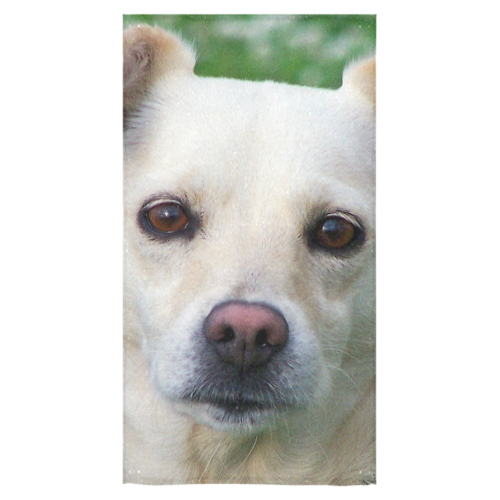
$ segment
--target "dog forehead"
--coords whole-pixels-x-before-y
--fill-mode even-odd
[[[296,150],[310,151],[312,147],[327,145],[341,149],[349,138],[359,139],[367,125],[373,124],[373,111],[369,106],[340,89],[336,91],[271,82],[255,82],[218,78],[191,77],[158,84],[156,92],[161,104],[155,137],[160,141],[166,140],[177,144],[187,142],[193,145],[203,143],[204,148],[209,146],[209,139],[216,139],[212,147],[233,145],[258,151],[256,140],[262,147],[269,146],[275,149],[289,150],[288,146],[291,142]],[[274,139],[282,139],[278,144]]]
[[[373,183],[373,112],[361,103],[346,99],[341,90],[334,91],[267,82],[253,82],[225,79],[192,77],[174,81],[170,80],[159,83],[154,90],[150,115],[146,117],[149,125],[142,144],[135,154],[135,163],[141,164],[131,175],[166,191],[177,191],[193,184],[219,191],[241,189],[259,189],[289,191],[317,176],[326,182],[330,179],[363,189]]]
[[[185,84],[168,81],[168,85],[163,89],[159,86],[158,92],[164,103],[161,108],[160,120],[156,122],[159,127],[154,133],[159,140],[174,138],[176,142],[189,142],[194,146],[202,141],[207,148],[210,139],[216,139],[212,146],[252,147],[256,140],[276,137],[293,133],[302,120],[322,110],[317,100],[312,97],[317,94],[317,89],[297,87],[271,82],[251,82],[238,80],[194,77],[185,80]],[[275,144],[274,148],[279,148],[279,144]],[[306,97],[309,101],[305,104]]]

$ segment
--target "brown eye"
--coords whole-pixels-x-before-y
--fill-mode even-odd
[[[175,233],[181,231],[187,227],[189,222],[189,218],[183,208],[176,203],[167,202],[163,203],[160,203],[149,209],[146,213],[147,220],[152,228],[163,233]]]
[[[330,216],[320,222],[316,229],[316,240],[319,245],[327,249],[336,250],[342,250],[354,244],[359,238],[361,231],[354,223],[341,216]]]

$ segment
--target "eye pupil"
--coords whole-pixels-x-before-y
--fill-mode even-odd
[[[338,250],[345,248],[354,242],[358,233],[357,229],[354,224],[340,216],[330,216],[319,223],[316,235],[318,243],[322,246],[329,249]]]
[[[157,230],[164,233],[174,233],[185,229],[189,222],[188,217],[182,207],[175,203],[161,203],[149,209],[146,213],[147,220],[152,227]]]

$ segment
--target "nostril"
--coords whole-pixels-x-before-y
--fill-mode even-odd
[[[235,333],[233,329],[229,326],[225,328],[224,328],[222,332],[222,336],[220,339],[221,342],[228,342],[232,341],[235,337]]]
[[[267,346],[268,344],[268,335],[266,329],[262,329],[257,332],[255,339],[255,345],[262,347]]]

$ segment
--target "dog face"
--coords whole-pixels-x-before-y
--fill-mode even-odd
[[[150,377],[158,393],[197,421],[223,431],[252,433],[279,422],[292,413],[334,404],[337,397],[363,377],[373,375],[374,289],[374,107],[364,86],[371,63],[353,69],[340,91],[312,89],[267,82],[260,83],[195,77],[189,53],[173,56],[175,71],[162,73],[150,86],[140,106],[129,115],[125,143],[125,298],[133,333],[139,339],[150,366]]]

